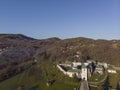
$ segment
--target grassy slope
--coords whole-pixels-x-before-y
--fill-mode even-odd
[[[28,90],[32,88],[32,90],[73,90],[73,88],[77,88],[79,86],[79,82],[74,78],[75,79],[72,79],[62,73],[59,70],[56,66],[56,65],[50,62],[41,62],[43,63],[33,66],[27,70],[22,73],[11,78],[0,83],[0,90],[14,90],[14,88],[16,88],[20,86],[24,86],[25,90]],[[111,74],[109,75],[110,77],[110,86],[111,84],[112,88],[115,88],[117,84],[117,83],[120,79],[120,78],[119,74],[115,75],[116,74]],[[40,79],[36,79],[34,75],[30,76],[29,73],[32,68],[36,68],[42,72],[37,72],[41,74],[42,75],[38,78]],[[52,86],[48,87],[46,85],[47,80],[55,80],[55,82]],[[94,79],[95,79],[97,75],[93,75],[90,79],[90,81],[94,81]],[[91,90],[100,90],[100,88],[95,88],[91,87]],[[105,75],[103,75],[99,77],[98,80],[100,80]]]
[[[120,73],[116,73],[118,74],[107,74],[109,75],[109,79],[108,83],[109,81],[109,86],[110,86],[115,89],[117,86],[118,82],[120,82]],[[94,82],[99,81],[103,79],[105,75],[101,75],[101,76],[98,74],[99,75],[95,74],[89,79],[89,81],[93,81]],[[100,90],[98,86],[98,88],[99,89],[91,87],[91,90]],[[102,85],[101,83],[101,85],[100,88]],[[96,79],[97,77],[97,81]]]
[[[13,89],[18,87],[22,85],[25,85],[26,87],[31,86],[35,83],[35,81],[34,77],[28,77],[28,71],[30,70],[27,70],[22,73],[9,79],[4,81],[0,83],[0,90],[13,90]]]
[[[18,87],[22,85],[23,87],[24,85],[25,90],[27,90],[33,88],[35,88],[32,90],[73,90],[73,88],[77,88],[79,86],[79,82],[77,82],[73,79],[69,78],[60,72],[57,68],[58,67],[56,67],[50,63],[42,63],[42,64],[34,66],[33,67],[43,70],[42,71],[41,75],[42,74],[41,76],[43,77],[39,80],[35,79],[35,76],[29,76],[28,74],[31,68],[18,75],[11,78],[0,83],[0,90],[13,90],[13,89]],[[55,81],[52,86],[48,87],[46,85],[47,80],[51,80],[54,79]],[[52,76],[52,74],[55,74],[55,76]],[[49,75],[46,75],[46,71],[47,73]]]
[[[44,77],[43,82],[40,82],[40,86],[39,86],[38,90],[40,90],[44,88],[44,90],[74,90],[72,89],[78,87],[79,83],[77,82],[73,79],[69,78],[63,74],[62,75],[61,71],[59,71],[55,65],[51,63],[45,63],[47,62],[43,63],[42,63],[41,67],[43,71],[44,76],[43,79]],[[52,79],[56,80],[54,84],[50,87],[46,87],[46,81],[48,80],[52,80]],[[53,73],[55,76],[52,76]],[[47,72],[48,75],[46,75]]]
[[[111,88],[116,88],[118,83],[119,81],[120,83],[120,73],[116,73],[118,74],[109,74],[110,80],[109,78],[110,85],[113,87]]]
[[[102,80],[105,76],[105,74],[101,75],[97,73],[94,73],[89,79],[89,81],[94,82],[98,82]]]

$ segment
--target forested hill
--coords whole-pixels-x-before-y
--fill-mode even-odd
[[[102,61],[114,64],[119,64],[120,60],[120,40],[95,40],[87,38],[83,38],[83,37],[67,39],[62,40],[58,38],[54,37],[55,38],[41,39],[40,40],[25,36],[26,35],[16,34],[0,34],[0,68],[2,68],[4,66],[13,65],[17,63],[17,64],[31,60],[31,61],[35,59],[36,59],[41,62],[45,60],[50,60],[55,61],[59,60],[60,61],[67,61],[65,60],[72,61],[83,61],[89,59],[97,60],[98,61]]]

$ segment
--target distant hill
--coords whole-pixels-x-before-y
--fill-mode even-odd
[[[13,67],[14,65],[18,66],[20,64],[24,63],[28,61],[32,61],[35,59],[36,59],[40,62],[45,60],[58,61],[84,61],[90,59],[96,60],[99,61],[106,62],[118,65],[120,64],[120,40],[95,40],[87,38],[82,37],[67,39],[62,40],[58,38],[54,37],[55,38],[41,39],[40,40],[25,36],[26,35],[16,34],[0,34],[0,69],[4,68],[5,66],[7,69],[8,65],[9,67]],[[15,64],[16,63],[18,64]]]
[[[34,40],[34,39],[21,34],[0,34],[0,39],[3,40],[1,39],[6,40]]]

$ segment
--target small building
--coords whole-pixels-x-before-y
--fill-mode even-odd
[[[81,65],[81,62],[72,62],[72,66],[71,64],[73,70],[74,69],[79,69],[77,68],[81,67],[82,63]]]
[[[103,74],[104,70],[103,66],[99,65],[98,66],[97,64],[96,69],[95,71],[99,73],[99,74]]]
[[[115,70],[120,71],[120,67],[114,67]]]
[[[104,63],[98,62],[98,65],[103,66],[105,67],[103,68],[108,68],[108,64],[103,62]]]
[[[80,79],[80,78],[87,81],[88,78],[91,77],[91,74],[93,70],[92,69],[92,65],[90,63],[84,62],[86,63],[77,62],[73,62],[72,61],[71,66],[69,69],[65,69],[69,66],[65,64],[58,64],[57,66],[60,70],[61,71],[66,75],[68,75],[70,77],[74,77],[74,75],[78,76],[76,77]],[[69,65],[70,65],[70,64],[69,63]]]
[[[110,68],[107,70],[109,74],[110,73],[116,74],[117,72],[115,69],[111,68]]]
[[[72,67],[74,67],[81,66],[81,62],[72,62]]]

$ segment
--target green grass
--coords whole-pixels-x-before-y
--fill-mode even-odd
[[[120,83],[120,73],[116,73],[118,74],[109,74],[109,79],[110,85],[113,87],[111,88],[116,88],[118,83],[119,81]]]
[[[27,89],[30,85],[31,87],[34,83],[35,85],[35,78],[33,77],[28,77],[28,74],[29,70],[27,70],[22,73],[18,75],[4,81],[0,83],[0,90],[13,90],[13,89],[18,87],[22,85],[26,87]]]
[[[14,88],[16,88],[20,86],[24,86],[24,89],[27,90],[31,88],[35,88],[32,90],[73,90],[73,88],[77,88],[79,86],[79,82],[74,79],[70,78],[62,73],[57,67],[54,67],[56,66],[52,64],[54,63],[48,62],[41,62],[43,63],[33,66],[27,70],[20,74],[15,76],[0,83],[0,90],[14,90]],[[34,75],[30,76],[29,77],[29,73],[32,68],[36,68],[42,72],[39,72],[41,76],[40,79],[37,80]],[[48,80],[55,80],[55,81],[50,87],[46,86],[46,84]]]
[[[76,78],[70,78],[62,73],[52,62],[42,62],[42,63],[35,65],[23,72],[22,73],[10,78],[11,79],[8,79],[0,83],[0,90],[13,90],[18,87],[20,86],[24,86],[24,90],[28,90],[32,88],[35,88],[32,90],[73,90],[73,88],[77,88],[80,84],[81,83],[77,81]],[[111,88],[116,88],[117,82],[120,81],[120,74],[109,74],[109,75],[110,80],[109,78],[110,85],[113,87]],[[101,75],[100,75],[96,73],[88,80],[94,82],[100,81],[104,78],[105,74]],[[33,68],[38,69],[38,73],[40,74],[40,78],[39,76],[37,80],[35,75],[29,75],[29,73]],[[48,80],[55,80],[55,81],[52,85],[48,87],[46,84]],[[89,87],[92,88],[89,90],[100,90],[100,88]]]
[[[98,82],[102,80],[103,78],[104,80],[105,74],[105,73],[101,75],[102,74],[94,73],[89,79],[90,82]]]
[[[24,89],[27,90],[33,88],[35,88],[32,90],[73,90],[73,88],[77,88],[80,84],[81,83],[77,81],[76,78],[70,78],[62,73],[52,62],[42,62],[42,63],[35,65],[28,69],[22,73],[15,76],[0,83],[0,90],[13,90],[18,87],[20,86],[24,86]],[[110,80],[109,78],[110,85],[113,87],[111,88],[116,88],[117,82],[120,81],[120,74],[109,74]],[[101,75],[100,75],[96,73],[89,79],[89,81],[96,82],[102,80],[104,78],[105,74]],[[40,74],[40,78],[39,76],[37,80],[35,75],[31,75],[30,77],[29,73],[32,68],[34,68],[38,69],[38,73]],[[46,87],[46,84],[48,80],[55,80],[55,81],[52,85],[48,87],[47,85]],[[100,88],[89,87],[92,89],[90,90],[100,90]]]
[[[109,78],[108,83],[109,81],[109,86],[111,86],[114,90],[117,86],[118,82],[120,82],[120,73],[116,73],[118,74],[108,74]],[[104,74],[100,76],[100,75],[96,73],[94,74],[93,75],[89,80],[90,81],[95,82],[99,81],[98,82],[100,81],[104,78],[105,74]],[[91,90],[100,90],[100,88],[96,88],[96,89],[93,87],[91,87]],[[100,87],[105,84],[103,83],[105,82],[99,84],[100,86]],[[97,80],[96,81],[96,79],[97,79]]]
[[[42,66],[39,66],[42,68],[44,76],[43,79],[44,77],[44,85],[42,82],[41,87],[40,85],[38,90],[42,89],[43,86],[44,89],[42,90],[73,90],[73,88],[75,88],[79,86],[79,82],[77,82],[73,79],[72,79],[65,75],[56,67],[50,62],[45,63],[47,62],[43,63],[42,62]],[[46,82],[47,80],[51,80],[54,79],[55,81],[55,83],[50,87],[46,87]],[[47,76],[46,74],[47,72]],[[52,76],[53,75],[55,76]]]

